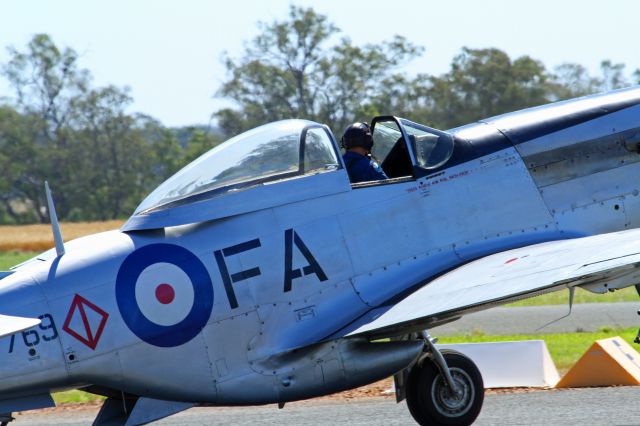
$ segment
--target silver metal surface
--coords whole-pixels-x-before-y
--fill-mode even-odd
[[[637,178],[640,166],[634,145],[639,124],[640,89],[636,88],[493,117],[456,134],[456,139],[481,127],[472,140],[459,142],[469,149],[452,155],[450,162],[433,171],[415,169],[414,177],[352,187],[343,168],[285,177],[229,188],[218,196],[197,197],[134,215],[122,229],[64,242],[65,255],[60,257],[62,238],[56,238],[59,253],[46,252],[15,268],[0,281],[0,316],[39,319],[32,327],[0,338],[0,402],[8,413],[18,401],[58,390],[91,386],[122,402],[122,395],[155,400],[234,405],[287,402],[355,387],[408,368],[422,349],[422,342],[368,342],[369,338],[403,335],[508,301],[578,285],[599,292],[640,283],[640,185]],[[141,404],[141,419],[153,415]]]

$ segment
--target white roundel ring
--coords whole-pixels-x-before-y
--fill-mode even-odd
[[[193,285],[188,275],[181,269],[174,264],[163,262],[159,262],[145,268],[140,274],[135,285],[135,295],[138,306],[143,315],[150,321],[161,326],[171,326],[179,323],[187,317],[194,303],[194,294]]]

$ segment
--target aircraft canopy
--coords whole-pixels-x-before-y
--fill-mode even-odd
[[[341,167],[338,158],[338,153],[330,132],[325,126],[307,120],[283,120],[256,128],[234,137],[210,150],[179,171],[163,183],[146,198],[136,210],[135,214],[143,213],[210,198],[226,192],[233,191],[271,181],[285,179],[304,174],[315,174],[335,170]]]

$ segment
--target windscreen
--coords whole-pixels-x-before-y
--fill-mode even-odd
[[[319,124],[304,120],[285,120],[262,126],[239,135],[212,149],[182,169],[162,184],[147,197],[136,210],[135,214],[177,202],[191,202],[200,194],[205,197],[211,196],[269,181],[287,178],[302,174],[313,174],[335,170],[340,167],[333,141],[329,131]]]
[[[454,144],[454,140],[451,134],[400,118],[400,120],[413,146],[416,161],[418,166],[428,169],[433,169],[441,166],[446,163],[453,154]]]

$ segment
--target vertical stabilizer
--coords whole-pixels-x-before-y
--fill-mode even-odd
[[[58,221],[53,200],[49,186],[47,181],[45,181],[45,188],[48,207],[49,214],[55,243],[56,252],[58,257],[59,257],[65,254],[64,243],[62,237],[60,226]]]

